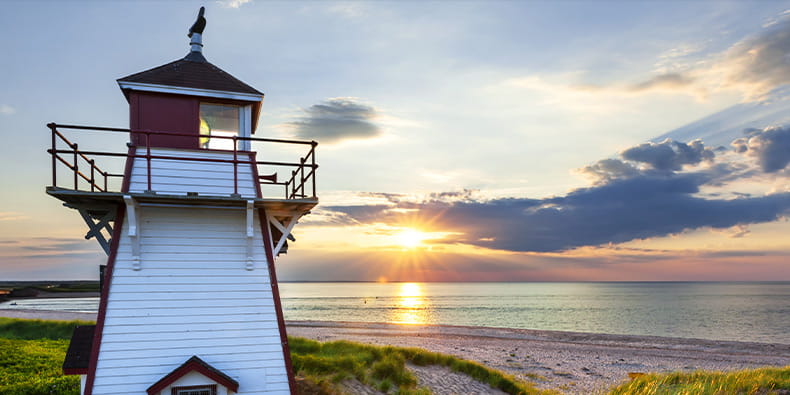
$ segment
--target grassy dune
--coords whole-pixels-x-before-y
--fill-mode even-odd
[[[385,346],[376,346],[346,341],[322,342],[300,338],[289,338],[294,369],[298,374],[318,386],[325,393],[339,393],[338,384],[347,379],[353,379],[384,392],[403,394],[431,394],[427,388],[418,388],[416,379],[406,367],[406,361],[418,366],[435,365],[447,367],[453,371],[465,374],[509,394],[555,394],[559,392],[540,390],[509,375],[474,362],[464,360],[448,355],[430,352],[422,349]]]
[[[790,394],[790,365],[782,368],[766,368],[728,372],[716,372],[700,371],[689,373],[650,374],[638,377],[630,382],[616,387],[609,392],[610,395],[628,395],[699,394],[724,395],[757,394],[761,395],[776,394]]]

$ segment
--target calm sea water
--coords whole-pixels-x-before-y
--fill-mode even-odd
[[[280,283],[285,318],[291,320],[386,322],[413,324],[441,324],[660,336],[780,343],[790,344],[790,282],[749,282],[727,283],[693,282],[663,282],[651,283]],[[51,300],[18,300],[16,308],[35,308],[77,311],[97,311],[97,298]],[[1,308],[13,308],[6,303]]]

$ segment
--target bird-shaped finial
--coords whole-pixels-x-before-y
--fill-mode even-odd
[[[200,7],[200,9],[196,20],[189,30],[188,37],[191,38],[194,33],[202,34],[204,30],[206,24],[206,20],[204,16],[205,7]]]

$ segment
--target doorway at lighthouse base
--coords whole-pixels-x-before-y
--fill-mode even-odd
[[[158,382],[161,387],[157,393],[171,393],[172,388],[191,388],[209,393],[250,394],[289,394],[289,382],[265,247],[257,210],[250,216],[252,209],[190,206],[152,206],[138,205],[127,208],[119,238],[100,337],[92,394],[144,394]],[[169,374],[172,382],[162,385]]]

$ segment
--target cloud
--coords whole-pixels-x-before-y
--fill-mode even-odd
[[[595,185],[574,190],[565,195],[541,199],[514,198],[480,199],[471,191],[429,194],[424,201],[414,201],[400,196],[379,204],[323,207],[326,211],[333,212],[347,224],[381,224],[392,226],[407,224],[423,224],[445,232],[448,236],[438,242],[464,244],[500,250],[524,252],[560,252],[582,247],[598,246],[671,235],[702,228],[725,232],[734,238],[748,235],[748,225],[776,221],[790,214],[790,191],[760,196],[745,194],[728,194],[729,199],[708,191],[703,197],[700,189],[720,186],[727,182],[761,173],[756,164],[730,163],[722,162],[745,152],[756,157],[764,172],[778,171],[790,162],[790,128],[770,128],[751,132],[748,140],[737,140],[735,153],[722,154],[721,159],[700,140],[684,143],[668,139],[660,143],[645,143],[622,151],[619,158],[605,159],[580,169],[581,173],[595,177]]]
[[[747,38],[737,43],[725,52],[722,66],[724,68],[725,86],[738,87],[744,90],[750,98],[760,98],[775,88],[784,84],[790,83],[790,14],[785,16],[764,28],[761,33]]]
[[[627,160],[646,164],[659,171],[680,171],[684,165],[695,165],[704,160],[714,160],[715,154],[710,148],[706,148],[701,140],[694,140],[687,144],[686,143],[674,141],[670,139],[666,139],[660,143],[644,143],[626,150],[621,153],[622,157]]]
[[[406,223],[420,223],[429,217],[437,229],[459,233],[446,239],[447,243],[461,243],[500,250],[542,252],[558,252],[584,246],[595,246],[670,235],[698,228],[726,229],[741,225],[774,221],[787,214],[790,209],[790,192],[759,197],[731,199],[706,199],[694,196],[708,179],[705,174],[692,173],[668,176],[641,175],[625,179],[617,179],[605,184],[575,190],[565,196],[543,199],[504,198],[487,201],[466,201],[446,202],[437,200],[420,203],[402,203],[391,206],[335,206],[326,209],[343,213],[358,223],[381,223],[395,225]],[[413,210],[403,212],[393,208],[408,208]]]
[[[780,127],[773,126],[760,130],[747,130],[747,137],[737,139],[731,143],[737,153],[746,153],[757,158],[759,164],[762,170],[767,173],[774,173],[784,169],[790,162],[790,126]]]
[[[659,75],[642,82],[630,85],[626,89],[633,92],[639,92],[653,90],[668,89],[670,90],[687,87],[693,85],[695,81],[693,77],[675,72],[677,73],[668,73]]]
[[[27,219],[29,218],[28,216],[21,213],[15,212],[0,212],[0,221],[14,221]]]
[[[252,2],[252,0],[217,0],[217,3],[226,8],[239,8],[243,5]]]
[[[697,52],[696,50],[682,50],[672,56],[660,55],[659,74],[635,83],[604,85],[578,84],[575,89],[585,91],[609,91],[639,94],[653,92],[673,92],[690,94],[700,99],[704,99],[712,92],[726,90],[740,91],[746,101],[766,100],[773,90],[790,83],[790,14],[785,13],[757,33],[744,38],[723,51],[704,57],[699,57],[693,62],[681,59]]]
[[[372,138],[381,135],[383,129],[374,122],[378,115],[377,110],[371,106],[363,104],[354,98],[332,98],[303,110],[303,115],[296,120],[287,124],[293,129],[293,133],[297,138],[318,140],[323,143],[331,143],[343,140]]]
[[[595,180],[606,182],[619,178],[625,178],[635,176],[640,173],[639,169],[632,165],[619,159],[606,158],[591,165],[586,166],[578,170],[580,173],[591,176]]]
[[[0,106],[0,114],[5,115],[12,115],[16,113],[16,109],[8,105],[4,104],[3,104],[1,105]]]

